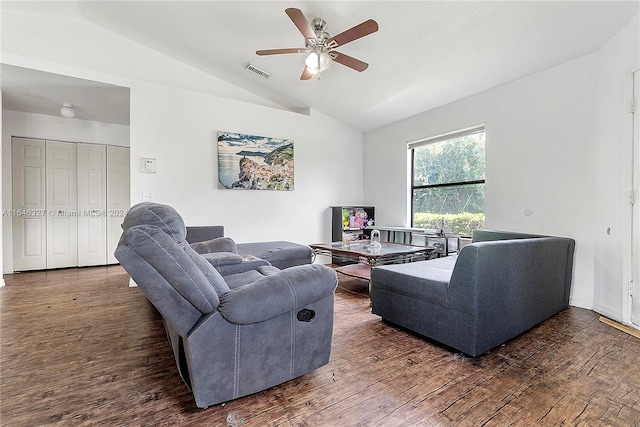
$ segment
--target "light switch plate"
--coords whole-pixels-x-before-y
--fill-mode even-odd
[[[142,158],[141,161],[141,171],[147,173],[156,173],[156,159],[154,158]]]

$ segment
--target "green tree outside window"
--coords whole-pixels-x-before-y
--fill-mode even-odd
[[[430,228],[439,230],[444,219],[445,231],[464,236],[469,236],[474,228],[484,228],[485,164],[485,135],[484,128],[476,128],[470,134],[462,135],[458,134],[450,139],[437,138],[436,142],[431,143],[427,140],[412,149],[412,226],[419,228]]]

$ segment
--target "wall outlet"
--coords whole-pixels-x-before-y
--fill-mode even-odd
[[[147,192],[143,191],[142,194],[142,201],[152,201],[152,194],[151,192]]]

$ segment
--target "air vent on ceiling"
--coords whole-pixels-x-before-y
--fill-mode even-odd
[[[249,72],[253,73],[267,79],[272,75],[268,72],[254,66],[255,65],[249,64],[246,68]]]

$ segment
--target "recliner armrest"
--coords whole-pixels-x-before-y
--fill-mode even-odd
[[[209,262],[212,266],[217,267],[221,265],[235,264],[243,262],[243,257],[236,253],[228,252],[214,252],[212,253],[203,253],[198,255],[200,255]]]
[[[263,277],[250,284],[236,288],[221,296],[218,311],[228,321],[235,324],[249,324],[264,321],[303,307],[333,294],[337,285],[337,275],[333,269],[317,264],[312,264],[288,268],[280,272]]]
[[[251,270],[255,270],[260,267],[267,266],[272,266],[268,261],[255,257],[251,256],[243,256],[241,263],[230,264],[224,265],[214,266],[227,281],[227,276],[247,272]]]

